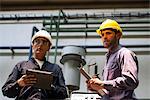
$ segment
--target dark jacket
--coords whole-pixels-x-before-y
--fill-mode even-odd
[[[24,99],[25,100],[30,100],[37,99],[41,100],[50,99],[48,100],[57,99],[63,99],[67,97],[67,92],[65,84],[65,81],[63,76],[62,69],[57,64],[53,64],[45,60],[43,65],[41,69],[37,63],[34,58],[32,58],[28,61],[24,61],[17,64],[14,68],[12,72],[9,76],[6,82],[2,88],[3,95],[12,98],[16,98],[16,100]],[[53,85],[55,86],[50,90],[37,88],[32,86],[19,87],[19,86],[16,82],[22,75],[26,74],[26,70],[28,69],[33,69],[45,71],[53,72],[54,78]]]

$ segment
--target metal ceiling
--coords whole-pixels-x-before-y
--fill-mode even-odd
[[[42,10],[65,9],[104,9],[127,8],[149,8],[149,0],[0,0],[0,11],[6,11],[23,10]]]

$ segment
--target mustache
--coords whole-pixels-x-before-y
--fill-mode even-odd
[[[105,40],[102,42],[109,42],[109,40]]]

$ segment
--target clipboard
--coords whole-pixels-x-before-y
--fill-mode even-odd
[[[80,73],[88,80],[90,80],[92,77],[86,72],[82,66],[79,68]],[[105,89],[101,89],[97,91],[99,95],[100,94],[102,96],[106,94],[105,90],[106,91],[108,90]]]
[[[26,73],[28,75],[35,75],[35,76],[37,79],[37,83],[32,86],[35,87],[43,89],[46,89],[50,90],[51,89],[51,85],[53,81],[53,77],[52,72],[41,71],[39,70],[28,69]]]

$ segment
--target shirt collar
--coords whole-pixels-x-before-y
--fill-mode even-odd
[[[33,57],[31,57],[31,61],[35,62],[35,58]],[[43,61],[44,61],[45,63],[46,59],[45,57]]]
[[[32,58],[30,59],[34,64],[38,65],[38,63],[36,61],[34,57],[30,57]],[[44,64],[46,62],[46,58],[44,58],[43,62],[44,60]]]
[[[112,51],[110,52],[109,50],[107,54],[112,54],[116,52],[121,49],[121,45],[118,45],[118,47]]]

